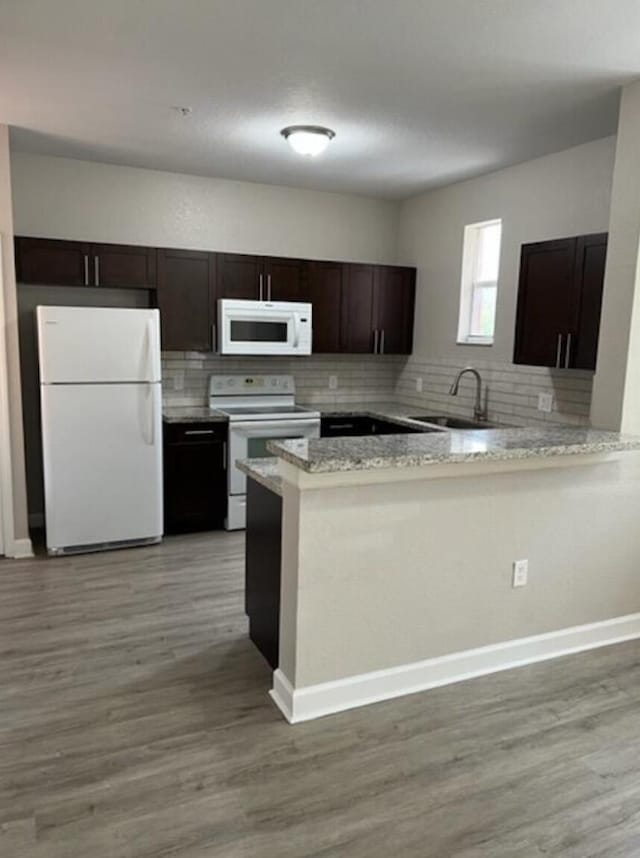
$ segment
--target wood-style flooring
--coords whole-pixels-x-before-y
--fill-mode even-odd
[[[71,558],[0,562],[0,855],[4,858],[305,858],[507,858],[640,856],[640,643],[629,643],[419,694],[296,726],[287,725],[267,697],[271,672],[248,640],[243,609],[243,535],[222,533],[167,539],[161,546]]]

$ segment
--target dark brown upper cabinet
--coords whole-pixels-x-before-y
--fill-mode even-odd
[[[594,234],[522,245],[514,355],[514,363],[520,364],[591,370],[595,370],[607,244],[607,234]]]
[[[17,279],[21,282],[52,285],[158,289],[157,302],[161,311],[162,347],[166,350],[210,351],[215,347],[214,327],[217,321],[217,300],[222,298],[270,301],[304,301],[313,304],[313,353],[410,354],[412,345],[415,289],[415,268],[224,253],[17,237],[15,242]],[[578,254],[583,285],[579,316],[573,324],[580,337],[574,340],[573,361],[586,362],[593,348],[599,319],[594,316],[596,302],[599,314],[598,266],[604,263],[604,251],[592,244],[583,244]]]
[[[410,354],[412,349],[415,294],[415,269],[391,266],[376,266],[376,282],[374,292],[373,319],[378,341],[378,354]]]
[[[308,270],[308,264],[305,260],[279,257],[265,257],[264,262],[264,300],[271,301],[304,301],[308,300],[306,289]]]
[[[330,262],[310,262],[308,266],[308,277],[306,289],[307,300],[312,304],[312,352],[317,353],[336,353],[342,351],[341,330],[341,311],[343,288],[343,276],[345,267],[342,263]]]
[[[342,351],[349,353],[373,353],[377,351],[377,338],[374,331],[373,318],[375,279],[375,269],[374,265],[345,264],[345,283],[343,291],[342,312]]]
[[[16,277],[19,282],[33,284],[79,286],[89,285],[90,265],[90,247],[88,243],[37,238],[17,237],[15,241],[16,265]]]
[[[19,282],[54,285],[152,289],[156,288],[156,248],[136,246],[87,243],[46,239],[17,237],[16,242],[16,274]]]
[[[217,298],[256,300],[264,300],[264,266],[262,257],[240,254],[217,253]]]
[[[205,252],[162,249],[158,251],[158,280],[157,299],[161,317],[161,344],[163,350],[180,350],[211,351],[215,345],[214,340],[216,281],[215,255]]]
[[[391,266],[349,264],[346,268],[346,281],[343,293],[343,324],[342,329],[343,351],[353,353],[396,354],[409,354],[412,348],[415,292],[415,269]]]
[[[288,301],[305,300],[306,268],[307,263],[303,260],[280,257],[265,257],[240,254],[227,254],[219,253],[218,258],[218,297],[228,299],[241,299],[271,301]]]
[[[92,280],[91,285],[104,287],[121,288],[155,289],[157,284],[157,252],[155,248],[138,246],[103,244],[90,244],[90,276]]]

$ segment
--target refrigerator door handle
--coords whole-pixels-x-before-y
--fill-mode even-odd
[[[145,366],[145,380],[151,383],[157,380],[154,376],[154,363],[153,358],[155,342],[155,327],[153,319],[149,319],[147,322],[145,332],[145,341],[144,346],[145,358],[144,362]]]

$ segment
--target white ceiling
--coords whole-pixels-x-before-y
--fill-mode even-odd
[[[14,149],[206,175],[397,198],[614,133],[620,85],[640,76],[640,0],[54,0],[0,0],[0,121],[14,126],[12,142]],[[278,133],[282,127],[299,122],[331,126],[338,134],[321,160],[305,160],[293,154]],[[194,113],[185,119],[170,106],[189,105]]]

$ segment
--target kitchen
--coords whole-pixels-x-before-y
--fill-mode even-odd
[[[563,10],[529,9],[527,21],[505,8],[484,20],[479,7],[468,8],[453,51],[454,9],[408,3],[394,16],[373,0],[369,22],[356,5],[300,11],[284,0],[280,18],[253,1],[251,27],[244,9],[191,3],[151,20],[141,7],[62,10],[57,23],[38,1],[58,94],[39,75],[37,21],[16,8],[8,17],[9,65],[36,75],[12,73],[0,133],[0,228],[2,252],[0,375],[0,600],[6,793],[0,804],[0,848],[17,855],[371,855],[608,855],[635,836],[617,822],[634,801],[636,734],[640,480],[640,332],[636,317],[639,71],[612,78],[603,55],[599,90],[579,59],[597,54],[591,13],[578,24]],[[561,67],[570,51],[591,101],[543,81],[530,33],[541,32]],[[525,86],[481,34],[508,23],[504,43],[529,59]],[[629,23],[601,4],[620,54]],[[320,82],[344,99],[342,110],[312,95]],[[90,65],[78,52],[79,34],[97,49]],[[333,82],[323,45],[335,59]]]

